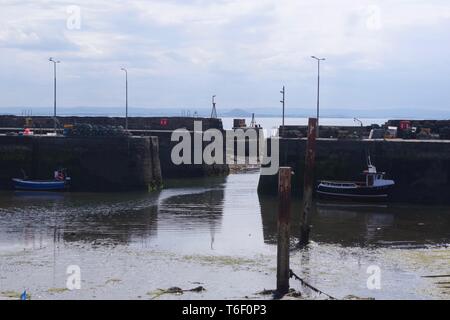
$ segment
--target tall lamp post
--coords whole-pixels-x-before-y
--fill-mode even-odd
[[[319,58],[315,56],[312,56],[310,57],[318,61],[318,68],[317,87],[317,138],[319,138],[319,118],[320,100],[320,62],[327,60],[324,58]]]
[[[280,101],[282,104],[282,125],[284,128],[285,122],[285,86],[283,86],[282,90],[280,92],[282,95],[282,100]]]
[[[56,65],[61,62],[58,60],[54,60],[51,56],[48,60],[54,64],[54,132],[56,135],[57,131],[57,127],[56,108],[56,99],[57,93],[56,95],[57,86],[56,69]]]
[[[125,126],[125,130],[129,131],[128,130],[128,73],[126,68],[121,68],[121,70],[125,72],[125,84],[126,102],[126,111]]]

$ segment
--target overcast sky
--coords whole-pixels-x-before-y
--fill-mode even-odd
[[[129,71],[130,105],[142,107],[209,107],[211,94],[216,94],[218,106],[225,108],[279,107],[280,90],[283,83],[287,88],[287,103],[291,106],[309,108],[315,105],[317,65],[310,55],[327,57],[322,70],[322,105],[327,108],[412,108],[425,112],[429,108],[450,109],[450,1],[446,0],[314,0],[224,0],[220,1],[172,0],[129,1],[109,0],[54,1],[42,0],[0,0],[0,107],[41,107],[53,105],[53,70],[48,58],[52,56],[62,61],[58,66],[59,104],[63,107],[90,106],[122,106],[124,98],[124,72],[119,69],[126,66]]]

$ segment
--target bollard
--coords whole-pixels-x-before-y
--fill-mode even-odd
[[[301,215],[301,220],[300,241],[299,243],[301,247],[309,243],[309,236],[310,230],[309,223],[310,213],[313,205],[312,201],[314,182],[314,170],[315,162],[316,144],[317,122],[317,118],[309,118],[308,131],[308,137],[305,155],[304,189],[303,190],[303,211]]]
[[[291,167],[280,167],[279,172],[279,195],[278,218],[278,230],[277,253],[277,293],[282,295],[288,293],[289,289],[289,253],[290,231],[291,191]]]

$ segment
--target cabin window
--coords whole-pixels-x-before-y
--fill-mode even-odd
[[[372,175],[368,175],[367,178],[367,183],[370,187],[371,186],[374,184],[374,176]]]

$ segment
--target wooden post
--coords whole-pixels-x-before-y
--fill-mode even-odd
[[[314,184],[314,172],[315,160],[316,144],[317,122],[317,118],[309,118],[308,131],[308,138],[306,147],[305,158],[304,186],[303,193],[303,211],[301,215],[300,245],[303,246],[309,243],[309,236],[310,230],[309,223],[310,213],[313,205],[312,200]]]
[[[282,295],[288,293],[289,289],[289,254],[290,232],[290,222],[291,200],[291,167],[279,167],[279,195],[278,218],[278,230],[277,253],[277,293]]]

